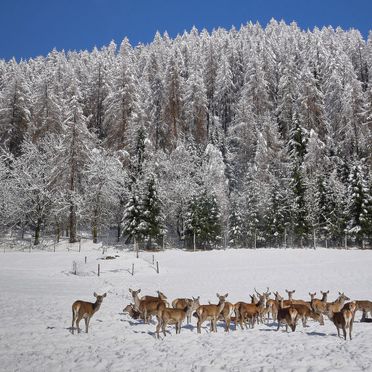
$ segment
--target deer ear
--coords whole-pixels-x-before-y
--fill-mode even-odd
[[[216,295],[217,297],[221,297],[220,296],[217,292]]]
[[[297,291],[293,290],[293,294],[294,293]]]
[[[285,290],[288,294],[288,290],[286,289]]]
[[[226,297],[224,298],[228,297],[228,293],[226,293],[224,297]]]
[[[136,292],[140,293],[141,291],[141,289],[140,289]]]
[[[93,295],[95,297],[97,297],[97,293],[95,291]]]
[[[130,288],[129,287],[129,292],[132,293],[134,291]]]
[[[104,292],[103,297],[106,297],[107,295],[107,293],[105,293]]]

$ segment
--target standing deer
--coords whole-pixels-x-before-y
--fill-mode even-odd
[[[183,309],[175,308],[165,308],[165,306],[158,306],[157,317],[158,323],[156,328],[157,338],[159,338],[159,333],[161,327],[162,331],[165,337],[166,335],[165,329],[168,324],[175,324],[176,330],[176,334],[181,332],[182,323],[185,318],[190,312],[193,306],[194,300],[186,299],[186,305]]]
[[[278,308],[277,320],[278,322],[277,331],[279,330],[281,323],[285,323],[286,327],[286,332],[288,332],[288,327],[289,325],[293,333],[295,331],[297,322],[298,312],[295,307],[291,306],[287,307],[284,307],[283,300],[281,297]]]
[[[225,304],[225,300],[229,293],[226,293],[223,297],[217,293],[217,297],[219,298],[219,303],[216,305],[211,304],[207,305],[201,305],[196,311],[196,315],[198,319],[197,324],[197,329],[198,333],[201,333],[201,326],[205,320],[211,320],[211,332],[217,332],[217,321],[220,315],[224,308]]]
[[[102,303],[104,298],[106,297],[106,293],[99,295],[95,291],[93,296],[97,298],[95,303],[87,302],[80,300],[75,301],[72,306],[72,334],[74,334],[74,323],[76,320],[76,327],[79,334],[80,332],[79,324],[80,320],[84,318],[85,322],[86,329],[86,333],[88,333],[88,329],[90,320],[94,314],[98,311]]]
[[[368,315],[368,312],[371,316],[372,314],[372,302],[367,300],[356,300],[356,309],[354,313],[354,317],[357,310],[358,311],[362,311],[362,316],[361,321],[365,321]]]
[[[187,324],[191,324],[191,320],[192,312],[196,310],[200,305],[200,296],[196,297],[196,299],[193,295],[191,299],[187,298],[178,298],[173,301],[172,302],[172,307],[175,309],[184,309],[187,305],[188,301],[192,303],[191,307],[187,313]]]
[[[346,330],[349,329],[349,335],[350,341],[352,338],[353,316],[356,309],[356,304],[354,300],[353,302],[349,303],[347,307],[343,308],[339,311],[334,312],[331,306],[327,311],[327,315],[332,322],[333,322],[337,329],[338,337],[340,337],[340,329],[344,330],[343,331],[343,335],[345,340],[347,339],[347,334]]]
[[[324,314],[326,310],[327,299],[328,293],[329,295],[329,290],[327,291],[320,291],[322,294],[322,298],[320,299],[313,298],[311,301],[311,307],[315,312]]]
[[[129,288],[129,291],[132,295],[134,302],[135,310],[139,311],[146,324],[152,315],[156,315],[158,310],[158,306],[161,305],[167,306],[167,301],[162,298],[163,294],[158,291],[159,297],[145,296],[140,299],[138,295],[141,290],[133,290]]]
[[[311,309],[311,305],[310,303],[303,300],[297,300],[293,299],[293,293],[295,293],[295,290],[290,291],[286,289],[285,291],[287,292],[288,296],[288,300],[284,300],[284,306],[286,307],[294,304],[303,305],[309,307],[309,309]]]
[[[238,322],[243,330],[243,322],[246,329],[248,328],[247,324],[247,320],[248,320],[250,328],[254,328],[254,323],[255,325],[256,320],[261,319],[261,323],[263,320],[263,318],[267,311],[266,302],[267,298],[270,294],[268,291],[262,294],[258,293],[255,288],[256,293],[259,297],[258,303],[251,303],[239,302],[234,305],[235,309],[236,318],[235,324]]]
[[[326,313],[332,312],[333,313],[340,312],[343,307],[346,300],[350,300],[350,298],[345,295],[344,292],[337,292],[339,293],[339,297],[333,302],[329,303],[326,304]]]

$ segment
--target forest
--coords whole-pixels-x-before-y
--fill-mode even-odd
[[[273,20],[266,27],[250,23],[228,30],[220,28],[212,31],[192,29],[174,38],[157,33],[150,44],[133,46],[126,37],[119,46],[114,43],[88,51],[51,51],[48,55],[26,60],[0,60],[0,235],[31,233],[33,244],[38,245],[46,236],[58,240],[64,236],[72,243],[78,241],[84,232],[96,243],[110,232],[123,244],[137,242],[147,249],[159,246],[198,249],[228,247],[354,246],[372,247],[372,32],[366,41],[359,31],[328,28],[303,30],[295,23],[287,24]]]

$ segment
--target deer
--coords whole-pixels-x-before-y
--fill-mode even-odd
[[[217,321],[224,308],[225,304],[226,297],[228,296],[228,293],[222,296],[217,293],[217,296],[220,302],[216,305],[212,304],[199,306],[195,313],[198,319],[197,324],[197,332],[201,334],[201,326],[205,320],[211,320],[211,332],[217,332]]]
[[[327,291],[320,291],[322,295],[322,298],[320,299],[312,298],[311,303],[311,307],[314,312],[320,313],[324,314],[326,309],[327,299],[328,293],[329,295],[329,290]]]
[[[188,310],[187,317],[187,324],[191,324],[191,320],[192,312],[196,310],[200,305],[200,296],[196,297],[191,296],[193,297],[191,299],[187,298],[178,298],[172,301],[172,307],[175,309],[183,309],[187,306],[187,302],[191,302],[193,304],[192,305],[189,312]]]
[[[293,333],[294,332],[296,328],[297,320],[298,316],[298,312],[295,307],[291,306],[287,307],[284,307],[284,301],[282,297],[279,302],[278,309],[277,320],[278,324],[277,329],[278,332],[281,324],[281,323],[285,323],[286,327],[286,332],[288,332],[288,325],[291,329]]]
[[[350,300],[350,298],[345,295],[344,292],[338,292],[339,294],[339,296],[334,302],[328,303],[326,305],[325,313],[331,312],[333,313],[340,312],[342,309],[346,300]]]
[[[130,317],[134,319],[138,319],[140,316],[141,315],[139,311],[137,310],[136,309],[134,304],[130,303],[123,309],[123,313],[127,313]]]
[[[285,291],[287,292],[288,296],[288,300],[284,300],[284,306],[288,306],[294,304],[298,304],[308,306],[311,310],[311,305],[310,303],[303,300],[297,300],[293,299],[293,293],[295,293],[295,290],[290,291],[286,289]]]
[[[266,306],[268,318],[269,320],[270,312],[272,316],[272,320],[275,321],[277,320],[278,305],[278,301],[279,301],[281,297],[277,291],[274,293],[275,299],[267,299],[266,304]]]
[[[252,305],[253,304],[257,304],[259,300],[257,298],[255,294],[251,295],[250,296]]]
[[[349,339],[352,340],[352,334],[353,320],[354,314],[356,310],[356,302],[355,301],[348,303],[346,308],[343,308],[339,311],[334,312],[332,307],[327,309],[327,315],[332,322],[333,322],[337,329],[338,337],[340,337],[340,329],[344,330],[343,331],[343,335],[345,340],[347,340],[347,328],[349,331]]]
[[[74,323],[76,320],[76,328],[80,334],[79,322],[83,319],[85,320],[86,332],[87,334],[90,320],[95,313],[99,310],[104,298],[106,297],[106,293],[99,295],[94,291],[94,297],[96,297],[96,302],[94,303],[84,301],[80,300],[75,301],[72,305],[72,334],[74,334]]]
[[[301,318],[303,327],[306,327],[307,319],[310,318],[320,323],[320,325],[324,325],[324,321],[323,314],[314,312],[314,311],[307,306],[302,304],[292,304],[290,306],[296,309],[298,313],[298,318]]]
[[[134,305],[136,310],[139,311],[143,318],[145,323],[148,323],[149,319],[152,315],[156,315],[156,314],[158,310],[158,305],[162,303],[166,307],[167,303],[164,299],[160,298],[162,296],[160,296],[161,292],[158,292],[160,297],[147,296],[144,296],[147,298],[143,299],[139,299],[138,294],[139,292],[140,294],[141,288],[136,291],[129,288],[129,291],[132,295],[134,301]]]
[[[167,300],[167,298],[162,292],[158,291],[157,290],[158,296],[152,296],[146,295],[141,297],[141,300],[157,300],[159,299],[165,301]]]
[[[158,323],[156,328],[157,338],[159,338],[160,327],[165,337],[166,335],[165,329],[168,324],[175,324],[176,330],[176,334],[181,332],[182,323],[188,314],[192,311],[194,300],[186,299],[185,304],[187,305],[183,309],[177,308],[167,308],[162,304],[158,305],[157,316]]]
[[[267,309],[266,304],[266,299],[270,294],[268,291],[262,294],[258,293],[255,288],[256,293],[259,295],[259,300],[257,304],[251,303],[250,304],[243,302],[239,302],[235,304],[235,308],[236,320],[235,325],[238,321],[243,330],[243,322],[246,329],[248,328],[247,323],[247,319],[249,322],[250,328],[254,328],[255,321],[260,317],[262,319]]]
[[[367,319],[368,313],[371,315],[372,315],[372,302],[367,300],[356,300],[356,310],[354,313],[354,317],[357,310],[358,311],[362,311],[362,316],[361,321],[365,321],[366,317]],[[347,305],[346,303],[345,307]]]

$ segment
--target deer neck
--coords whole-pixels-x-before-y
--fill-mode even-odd
[[[217,306],[218,306],[218,314],[219,314],[223,311],[225,304],[224,300],[223,302],[220,301]]]
[[[323,294],[321,301],[323,302],[327,302],[327,294]]]
[[[138,295],[137,293],[134,297],[133,295],[134,305],[135,309],[138,310],[140,305],[140,300],[138,296]]]
[[[261,308],[265,308],[266,306],[266,298],[264,297],[262,298],[260,298],[257,304],[257,307]]]
[[[102,301],[95,300],[97,301],[94,303],[93,304],[93,313],[97,312],[99,309],[101,305]]]
[[[342,307],[344,305],[345,299],[343,298],[339,298],[335,301]]]

